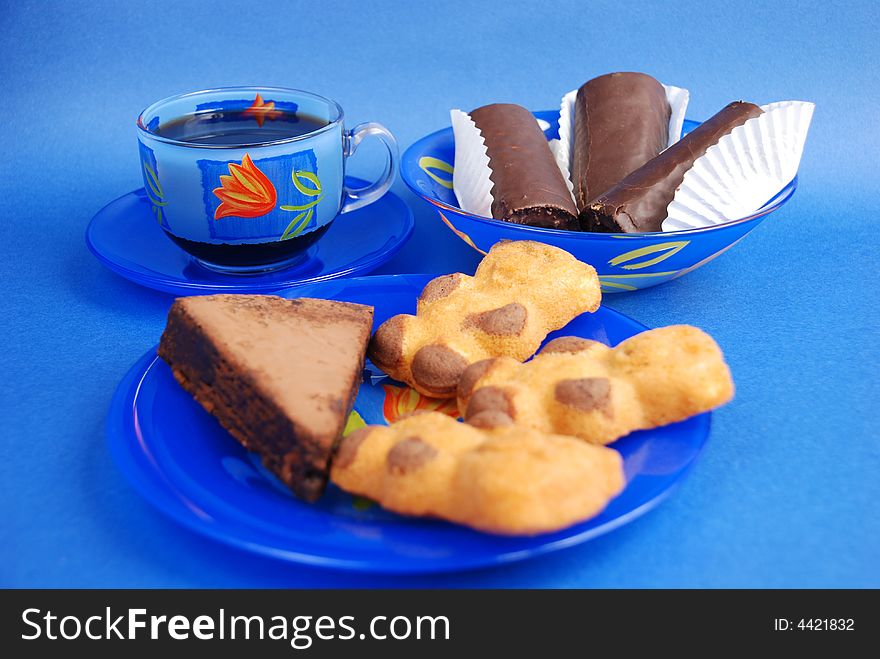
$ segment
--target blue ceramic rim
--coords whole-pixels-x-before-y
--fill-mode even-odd
[[[396,575],[433,574],[457,572],[504,565],[538,556],[577,545],[618,529],[655,508],[677,489],[701,457],[709,438],[711,429],[711,411],[697,416],[705,425],[701,443],[675,482],[636,508],[599,526],[587,529],[580,533],[532,548],[507,552],[490,557],[480,556],[473,560],[450,565],[403,564],[378,567],[366,560],[332,558],[297,552],[248,541],[224,533],[223,529],[201,520],[198,516],[191,514],[163,473],[157,468],[150,472],[143,471],[129,453],[129,439],[123,436],[123,441],[112,441],[116,434],[129,435],[129,415],[133,414],[139,388],[158,357],[154,346],[135,362],[126,373],[115,390],[105,424],[108,450],[116,467],[137,493],[159,512],[190,531],[238,550],[259,554],[273,559],[350,572]],[[350,278],[350,281],[385,281],[392,282],[410,277],[428,277],[432,275],[408,274]],[[603,304],[604,311],[623,318],[646,331],[649,327]],[[159,498],[165,494],[175,505],[171,507],[163,506]],[[156,495],[156,484],[163,487],[162,494]]]
[[[145,138],[167,144],[186,148],[220,150],[232,150],[280,145],[302,141],[321,134],[344,122],[344,112],[341,106],[333,100],[310,91],[281,87],[245,86],[234,86],[206,89],[169,96],[152,103],[141,112],[135,122],[140,135]],[[155,111],[161,106],[172,102],[202,95],[239,92],[278,93],[305,96],[328,104],[330,108],[336,110],[336,117],[325,126],[308,133],[270,141],[266,141],[249,144],[221,145],[186,142],[161,136],[148,130],[143,120],[146,115]]]
[[[628,234],[612,234],[571,231],[517,224],[513,226],[527,233],[533,233],[537,235],[562,236],[583,235],[591,238],[600,237],[631,238],[687,235],[712,231],[757,219],[779,208],[792,196],[797,187],[798,179],[797,175],[755,213],[746,217],[706,227],[702,227],[666,232],[644,232]],[[422,148],[424,144],[438,139],[440,134],[451,130],[451,128],[444,128],[422,137],[407,148],[401,158],[400,176],[413,193],[435,206],[475,221],[490,225],[497,225],[501,220],[480,216],[449,205],[425,194],[409,176],[410,167],[417,171],[416,151]],[[553,109],[543,111],[532,111],[539,119],[538,115],[559,113]],[[685,119],[699,123],[694,120]]]
[[[107,258],[94,245],[90,236],[95,218],[111,205],[129,194],[135,194],[145,188],[139,188],[109,202],[97,212],[87,226],[84,237],[86,245],[94,257],[112,272],[136,284],[177,295],[181,289],[196,291],[239,292],[243,293],[259,291],[266,292],[277,292],[304,285],[309,285],[340,278],[352,278],[351,276],[369,272],[379,267],[395,256],[406,244],[412,235],[415,223],[412,208],[398,196],[394,194],[405,210],[401,238],[391,248],[372,259],[356,266],[310,278],[294,281],[289,283],[277,282],[267,282],[261,283],[253,281],[260,275],[228,275],[234,281],[227,283],[203,283],[187,282],[133,270]],[[361,183],[367,183],[362,179],[347,176],[346,179]],[[175,250],[180,248],[172,243]]]

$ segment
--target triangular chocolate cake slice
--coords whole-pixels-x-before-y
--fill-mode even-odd
[[[358,390],[373,319],[373,307],[341,302],[306,298],[290,300],[275,296],[251,295],[214,295],[179,298],[173,303],[159,347],[159,356],[171,366],[176,380],[246,448],[258,452],[266,466],[303,499],[313,502],[320,496],[326,484],[332,451],[342,432]]]

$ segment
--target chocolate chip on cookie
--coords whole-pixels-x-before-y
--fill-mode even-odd
[[[589,377],[587,378],[562,380],[556,384],[554,392],[555,399],[564,405],[587,412],[597,410],[610,413],[610,384],[607,378],[597,377]]]
[[[513,404],[508,393],[499,387],[489,386],[477,390],[470,399],[465,414],[465,420],[470,421],[471,418],[488,411],[493,411],[502,413],[512,419],[515,418],[515,412]]]
[[[435,278],[428,283],[423,290],[419,298],[419,303],[428,303],[446,297],[459,287],[463,277],[462,273],[454,273]]]
[[[386,456],[386,466],[391,473],[398,474],[404,474],[413,472],[434,459],[438,453],[435,448],[415,435],[404,439],[394,445]]]
[[[412,376],[415,382],[427,391],[439,395],[452,393],[456,391],[460,375],[468,365],[466,359],[446,345],[435,345],[423,346],[414,356],[411,367]]]
[[[465,319],[463,327],[468,328],[475,327],[490,335],[497,336],[515,336],[520,334],[525,327],[528,311],[522,304],[514,302],[496,309],[468,315]]]
[[[549,342],[541,349],[540,354],[563,353],[568,353],[573,354],[587,350],[596,345],[596,342],[578,337],[567,336],[556,338]]]
[[[491,358],[478,361],[467,367],[460,377],[458,388],[458,396],[465,398],[470,396],[477,381],[485,375],[497,358]]]
[[[403,359],[403,342],[406,319],[405,315],[397,315],[382,324],[375,333],[369,345],[368,356],[378,367],[385,369],[392,369],[400,365]]]
[[[485,429],[507,426],[515,424],[513,418],[504,411],[495,409],[488,409],[467,418],[467,423],[472,426]]]

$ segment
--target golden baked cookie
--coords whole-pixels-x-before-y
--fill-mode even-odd
[[[419,297],[416,316],[403,314],[392,317],[380,326],[373,337],[368,354],[372,362],[393,378],[406,383],[425,395],[440,398],[455,398],[459,375],[468,365],[480,360],[503,355],[521,361],[533,355],[549,332],[562,327],[579,314],[597,309],[601,299],[600,287],[595,270],[559,248],[532,241],[505,241],[495,245],[480,264],[473,277],[457,273],[439,277],[429,282]]]
[[[635,430],[651,428],[679,421],[722,405],[732,398],[734,389],[730,373],[720,349],[711,337],[695,327],[680,325],[645,331],[612,348],[594,341],[573,337],[563,337],[550,342],[535,358],[524,364],[505,357],[486,360],[471,365],[461,376],[458,393],[459,409],[467,423],[483,428],[513,423],[549,433],[572,435],[597,444],[606,444]]]
[[[375,500],[385,508],[406,515],[437,517],[487,532],[509,535],[531,535],[561,529],[598,514],[625,485],[621,456],[613,449],[587,444],[575,438],[542,433],[526,427],[506,426],[485,431],[459,422],[442,413],[428,412],[409,416],[389,426],[367,426],[342,439],[332,466],[330,479],[343,490]]]

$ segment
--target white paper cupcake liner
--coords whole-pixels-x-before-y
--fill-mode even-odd
[[[669,139],[667,148],[676,142],[681,138],[685,116],[689,100],[689,91],[686,89],[667,85],[663,85],[671,110],[669,126]]]
[[[453,191],[458,201],[459,207],[467,212],[486,217],[492,217],[491,210],[493,199],[491,192],[493,184],[490,178],[491,170],[484,139],[476,124],[467,113],[454,108],[450,113],[454,136],[455,150],[455,162],[453,170]],[[550,127],[547,121],[535,118],[539,128],[543,131]]]
[[[756,212],[794,178],[797,173],[814,108],[814,103],[795,101],[784,101],[762,106],[764,113],[735,128],[707,150],[684,176],[683,180],[667,210],[668,216],[662,225],[662,231],[675,231],[710,226],[746,217]]]
[[[549,140],[549,145],[574,202],[574,188],[570,173],[571,169],[571,154],[574,135],[573,119],[575,102],[577,90],[573,90],[562,97],[560,108],[558,139]]]
[[[574,188],[571,176],[571,163],[574,140],[574,119],[577,88],[564,95],[560,104],[559,139],[550,141],[550,145],[565,180],[572,193]],[[688,90],[673,86],[663,85],[671,111],[668,131],[669,137],[667,148],[680,139],[684,120],[689,98]]]
[[[461,209],[467,212],[486,217],[492,217],[491,208],[493,200],[491,193],[493,184],[490,179],[491,171],[485,143],[480,131],[469,115],[461,110],[453,109],[450,113],[454,136],[455,148],[455,159],[453,173],[453,189]]]

